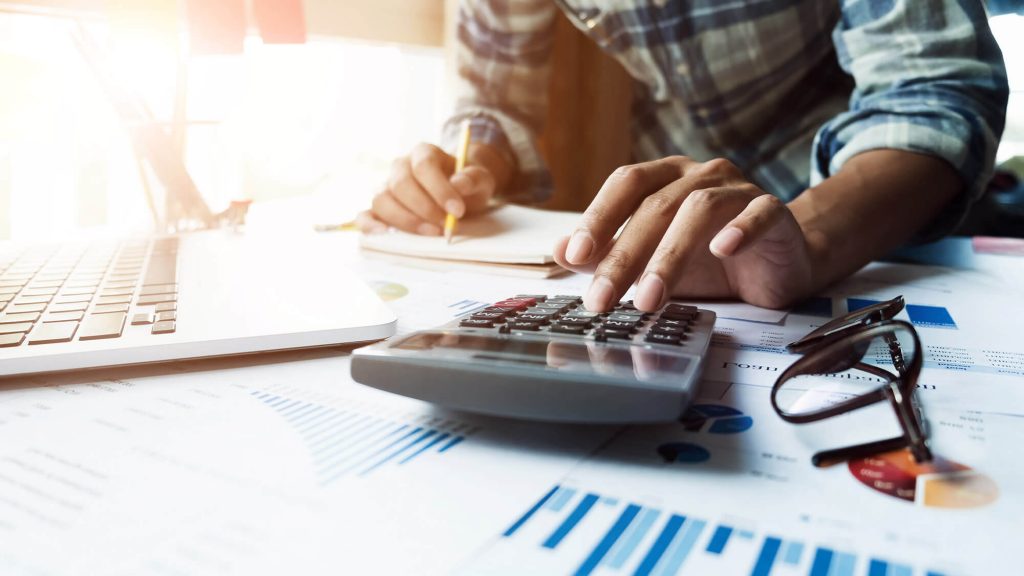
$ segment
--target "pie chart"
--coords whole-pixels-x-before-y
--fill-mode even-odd
[[[886,495],[922,506],[941,508],[972,508],[990,504],[998,498],[999,488],[991,478],[965,465],[938,457],[931,462],[918,464],[908,450],[903,449],[849,462],[848,467],[854,478],[876,491]]]
[[[753,425],[753,419],[732,407],[716,404],[695,404],[686,412],[681,420],[686,430],[696,432],[702,431],[713,434],[735,434],[749,430]]]

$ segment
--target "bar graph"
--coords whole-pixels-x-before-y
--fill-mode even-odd
[[[753,530],[737,525],[737,519],[718,521],[562,485],[552,488],[505,530],[497,545],[516,542],[552,559],[562,568],[550,573],[568,573],[577,576],[618,573],[640,576],[663,576],[722,573],[767,576],[774,574],[806,574],[810,576],[943,576],[941,571],[916,569],[909,565],[864,553]],[[515,554],[523,554],[521,546]]]
[[[478,311],[484,308],[491,306],[491,303],[465,299],[448,305],[448,308],[452,310],[455,316],[461,316]]]
[[[922,327],[957,329],[957,325],[946,307],[911,304],[907,304],[905,308],[911,324]],[[879,303],[881,301],[858,298],[847,298],[847,309],[851,312]]]
[[[421,459],[443,455],[460,445],[474,430],[461,423],[437,419],[424,422],[416,422],[376,415],[359,410],[338,408],[322,403],[310,402],[262,391],[252,391],[251,395],[281,416],[300,436],[307,447],[318,479],[323,487],[345,477],[366,477],[386,467],[401,467]]]

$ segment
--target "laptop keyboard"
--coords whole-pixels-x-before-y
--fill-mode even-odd
[[[177,236],[148,240],[136,240],[102,245],[38,247],[7,254],[0,253],[0,347],[61,343],[122,337],[129,319],[131,325],[148,327],[151,334],[166,334],[175,332],[177,309]]]

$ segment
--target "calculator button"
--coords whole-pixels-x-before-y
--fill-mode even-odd
[[[611,329],[607,329],[602,327],[595,332],[595,335],[600,335],[604,338],[619,339],[624,339],[626,340],[631,339],[632,334],[632,330]]]
[[[627,310],[637,310],[632,300],[624,301],[619,303],[616,309]]]
[[[582,303],[583,300],[581,296],[575,295],[555,295],[554,298],[559,299],[570,300],[576,302],[577,304]]]
[[[565,311],[569,308],[568,304],[553,303],[547,302],[540,302],[535,305],[535,308],[543,309],[552,310],[559,312]]]
[[[636,323],[643,321],[643,316],[639,314],[625,314],[616,312],[608,315],[607,319],[610,321],[618,321]]]
[[[594,321],[590,318],[584,318],[564,316],[559,319],[558,323],[565,326],[575,326],[590,327]]]
[[[469,319],[478,320],[485,320],[493,322],[502,320],[506,317],[506,313],[496,312],[478,312],[471,315]]]
[[[655,325],[650,329],[649,333],[652,333],[678,336],[682,337],[686,332],[685,328],[677,326],[661,326]]]
[[[606,320],[602,325],[605,329],[610,330],[620,330],[631,331],[636,328],[636,323],[631,321],[611,320]]]
[[[520,316],[521,317],[525,315],[531,315],[542,316],[546,318],[551,319],[559,315],[559,311],[555,310],[546,309],[534,307],[524,310]]]
[[[471,318],[462,320],[459,324],[460,327],[490,328],[494,326],[492,320],[476,319]]]
[[[555,303],[565,305],[571,308],[576,308],[579,303],[575,299],[565,298],[550,298],[545,302],[549,303]]]
[[[656,321],[654,325],[658,327],[679,327],[684,328],[688,326],[689,322],[685,320],[681,320],[665,319],[663,318]]]
[[[588,327],[580,325],[568,325],[560,323],[553,324],[549,331],[552,333],[577,335],[584,335]]]
[[[681,345],[681,337],[677,335],[656,333],[655,331],[647,334],[645,339],[647,342],[663,344],[677,345]]]
[[[497,306],[501,306],[505,303],[516,305],[524,305],[528,307],[536,304],[537,303],[536,299],[532,298],[510,298],[498,302],[493,305]]]
[[[534,322],[538,323],[542,325],[549,323],[553,318],[552,316],[540,314],[523,313],[517,317],[518,321]]]
[[[522,294],[520,295],[516,295],[513,299],[531,299],[537,302],[543,302],[548,299],[546,295],[534,295]]]
[[[532,305],[536,302],[528,301],[516,301],[506,300],[495,303],[493,307],[504,308],[514,311],[524,310]]]
[[[491,307],[484,308],[481,312],[497,312],[501,313],[506,316],[513,313],[517,310],[515,307],[509,307],[489,306]]]
[[[508,328],[512,330],[516,330],[539,331],[541,324],[538,322],[517,320],[509,320],[507,323]]]
[[[585,311],[577,309],[567,313],[562,318],[572,318],[592,320],[596,319],[600,316],[598,313]]]

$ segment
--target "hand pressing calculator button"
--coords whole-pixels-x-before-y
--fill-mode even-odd
[[[715,320],[714,312],[679,303],[669,303],[654,313],[642,313],[629,301],[621,302],[607,314],[585,310],[580,296],[517,294],[431,330],[420,331],[354,351],[351,370],[354,380],[369,386],[461,410],[533,420],[594,423],[662,422],[676,420],[685,412],[696,391]]]

